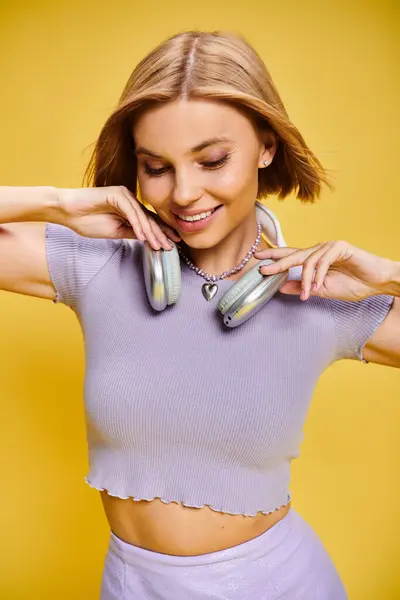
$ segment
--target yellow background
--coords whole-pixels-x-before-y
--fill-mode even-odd
[[[83,149],[93,142],[136,62],[158,42],[181,29],[232,29],[245,35],[265,59],[292,118],[325,165],[334,171],[336,193],[325,192],[316,206],[304,206],[291,197],[282,203],[272,199],[269,204],[281,220],[290,245],[308,246],[325,239],[345,239],[372,252],[400,261],[399,140],[399,4],[395,0],[345,1],[282,0],[278,2],[153,0],[148,2],[83,0],[3,0],[0,5],[0,124],[0,182],[4,185],[51,185],[69,187],[79,186],[88,155]],[[83,481],[87,466],[82,397],[84,360],[82,338],[77,320],[68,308],[40,300],[0,292],[1,335],[0,344],[1,409],[0,600],[97,600],[104,557],[109,533],[98,496]],[[292,491],[295,506],[321,536],[343,579],[351,600],[391,600],[400,597],[400,537],[398,463],[400,372],[393,369],[341,360],[326,371],[318,383],[306,427],[301,459],[293,465]]]

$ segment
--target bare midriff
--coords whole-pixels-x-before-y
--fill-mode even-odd
[[[268,530],[284,517],[290,511],[290,503],[268,514],[258,512],[255,516],[235,515],[215,511],[209,507],[193,508],[173,502],[167,504],[158,498],[150,501],[146,500],[121,499],[110,495],[104,490],[101,496],[107,519],[112,532],[123,541],[138,547],[160,553],[179,556],[192,556],[210,553],[229,548],[253,539]]]

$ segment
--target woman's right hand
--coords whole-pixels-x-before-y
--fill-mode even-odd
[[[96,238],[110,238],[115,239],[130,238],[148,242],[151,247],[156,250],[163,248],[168,251],[172,247],[168,239],[178,243],[181,239],[176,231],[166,224],[154,213],[145,208],[125,186],[111,186],[107,187],[81,188],[75,189],[59,189],[59,205],[62,215],[62,223],[82,236]]]

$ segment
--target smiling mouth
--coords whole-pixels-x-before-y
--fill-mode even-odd
[[[221,205],[218,206],[210,210],[201,212],[195,215],[185,215],[177,213],[175,215],[176,218],[183,221],[188,222],[188,223],[201,221],[206,219],[210,217]]]

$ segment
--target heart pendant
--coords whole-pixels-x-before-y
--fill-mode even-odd
[[[214,283],[204,283],[202,287],[202,291],[203,295],[207,301],[209,301],[213,299],[216,294],[218,290],[218,286]]]

